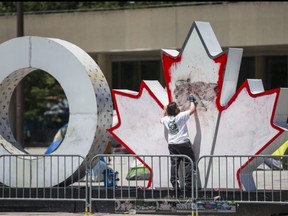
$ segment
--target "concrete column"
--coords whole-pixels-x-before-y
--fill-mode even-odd
[[[112,65],[111,60],[109,56],[110,55],[104,54],[98,54],[94,56],[96,57],[95,58],[93,57],[102,71],[106,79],[111,90],[112,90]]]
[[[268,82],[266,74],[265,57],[263,56],[256,56],[255,59],[255,78],[258,79],[262,79],[263,84],[264,86],[265,91],[268,85]]]

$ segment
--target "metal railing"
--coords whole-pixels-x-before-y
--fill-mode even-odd
[[[212,199],[216,197],[226,200],[230,200],[234,202],[253,203],[275,203],[288,204],[288,198],[287,194],[288,188],[288,174],[287,165],[288,155],[275,156],[267,155],[215,155],[211,156],[202,156],[197,162],[197,168],[200,170],[199,175],[202,185],[201,191],[197,192],[197,199]]]
[[[115,155],[107,154],[98,155],[93,158],[90,163],[91,168],[102,156],[106,162],[110,160],[109,166],[103,163],[103,165],[95,166],[89,172],[90,194],[92,199],[113,199],[117,198],[121,199],[130,198],[134,198],[138,196],[137,191],[141,190],[145,199],[153,199],[157,197],[157,199],[167,199],[167,197],[174,196],[171,192],[173,188],[170,182],[171,178],[170,173],[170,161],[172,157],[182,160],[182,163],[188,162],[193,165],[193,161],[185,155],[174,156],[166,155],[142,155],[120,154]],[[187,192],[185,184],[185,172],[183,164],[180,164],[179,168],[175,167],[175,172],[179,171],[180,179],[179,186],[183,189],[183,193]],[[195,194],[192,187],[191,194],[181,194],[184,195],[189,195],[194,199]],[[194,176],[191,177],[191,185],[194,181]],[[111,169],[106,172],[103,170],[107,169]],[[93,179],[96,175],[98,179]],[[94,190],[98,193],[93,194]],[[136,192],[131,189],[137,189]],[[115,194],[116,189],[118,193]],[[115,196],[111,196],[112,193]]]
[[[87,194],[88,188],[88,182],[84,182],[79,181],[87,172],[87,165],[83,157],[76,155],[0,155],[0,200],[16,200],[58,201],[80,201],[85,203],[86,212],[88,209],[88,198]]]
[[[146,204],[153,210],[164,209],[168,202],[176,201],[178,206],[190,209],[197,208],[198,203],[208,202],[227,201],[235,203],[269,203],[288,204],[288,155],[279,156],[263,155],[218,155],[204,156],[198,159],[195,164],[185,155],[172,156],[168,155],[141,155],[119,154],[98,154],[88,162],[82,157],[77,155],[0,155],[0,200],[80,201],[85,203],[85,212],[92,212],[92,202],[108,201],[117,202],[115,210],[124,211],[131,207],[132,202],[134,207],[140,202],[143,208]],[[179,188],[173,188],[171,182],[171,162],[172,158],[181,160],[179,168],[174,167],[179,176]],[[190,179],[186,179],[185,172],[185,161],[192,166],[196,165],[196,170]],[[189,191],[185,182],[194,185]]]
[[[185,204],[191,206],[194,201],[195,203],[195,191],[193,186],[189,191],[185,183],[185,182],[192,186],[195,181],[195,175],[191,175],[191,179],[187,179],[185,175],[185,163],[193,167],[193,161],[185,155],[179,155],[175,156],[167,155],[152,155],[110,154],[97,155],[90,161],[90,167],[93,167],[93,164],[98,164],[89,172],[90,198],[90,211],[92,211],[92,203],[95,201],[116,201],[116,211],[122,212],[136,207],[137,203],[141,206],[141,209],[146,208],[154,212],[171,201],[180,200],[185,200]],[[174,172],[179,174],[179,179],[175,176],[174,181],[179,181],[179,186],[174,189],[171,183],[172,178],[171,175],[171,159],[181,160],[179,167],[174,167]],[[110,161],[109,166],[98,162],[101,161],[101,156],[106,162]],[[98,177],[93,180],[92,178],[96,176]],[[194,174],[196,172],[190,172]]]

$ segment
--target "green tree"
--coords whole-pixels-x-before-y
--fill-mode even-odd
[[[36,70],[28,75],[23,79],[24,87],[24,106],[26,111],[23,118],[38,122],[43,124],[44,119],[43,115],[45,111],[49,110],[52,106],[56,104],[60,101],[66,98],[65,94],[62,88],[56,79],[46,72],[40,70]]]
[[[46,12],[53,13],[65,11],[67,12],[71,11],[92,10],[101,10],[124,9],[133,9],[147,7],[157,7],[172,6],[186,4],[191,4],[191,1],[132,1],[106,1],[102,2],[96,1],[80,2],[74,1],[66,2],[62,1],[58,2],[40,2],[37,1],[33,2],[23,2],[24,12],[41,12],[45,13]],[[16,13],[16,2],[4,1],[0,3],[0,14],[11,14]]]
[[[52,140],[58,129],[68,122],[69,116],[69,105],[65,106],[64,113],[58,114],[53,112],[49,113],[53,107],[57,107],[57,104],[66,100],[66,96],[61,86],[56,79],[46,72],[41,70],[35,70],[29,74],[23,79],[24,87],[24,134],[25,146],[36,145],[43,145],[49,144]]]

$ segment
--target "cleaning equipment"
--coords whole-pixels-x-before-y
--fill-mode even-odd
[[[150,176],[150,170],[149,172],[148,168],[144,167],[133,167],[131,168],[130,168],[127,174],[126,179],[127,180],[149,180]]]
[[[127,174],[126,176],[126,180],[149,180],[150,176],[150,172],[148,168],[143,165],[140,161],[135,158],[134,159],[130,165],[130,169],[129,169]]]
[[[117,187],[117,181],[119,181],[118,174],[117,170],[115,173],[109,166],[108,168],[103,171],[104,181],[104,186],[107,187],[113,187],[113,186]]]
[[[277,159],[281,161],[282,163],[282,167],[284,170],[288,170],[288,157],[285,155],[288,155],[288,141],[287,141],[281,145],[272,155],[276,157],[273,158],[276,160]],[[278,156],[281,155],[285,157],[277,157]]]

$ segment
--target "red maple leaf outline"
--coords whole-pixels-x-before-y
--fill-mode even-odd
[[[214,57],[210,54],[203,39],[197,26],[194,22],[192,27],[187,37],[189,39],[190,36],[194,29],[196,30],[206,51],[207,56],[215,62],[220,64],[218,75],[218,82],[217,80],[219,90],[216,97],[216,106],[219,112],[221,112],[229,108],[231,104],[235,101],[240,92],[245,88],[246,88],[249,95],[253,98],[259,97],[265,95],[276,93],[276,100],[275,100],[270,120],[270,125],[274,128],[280,132],[270,140],[260,149],[254,155],[258,155],[266,148],[284,132],[284,130],[278,126],[274,125],[273,120],[275,114],[276,106],[279,96],[280,89],[276,89],[267,91],[260,93],[254,94],[251,92],[247,79],[231,98],[225,106],[222,106],[220,103],[221,94],[223,85],[223,80],[226,66],[227,62],[227,50],[221,53]],[[182,58],[182,54],[185,48],[186,44],[188,40],[186,40],[182,47],[181,51],[179,53],[176,57],[172,56],[167,53],[162,51],[161,55],[162,57],[162,64],[168,96],[169,102],[173,101],[172,94],[170,87],[171,79],[171,71],[170,69],[173,64],[180,62]],[[241,187],[241,183],[240,176],[241,171],[245,169],[251,161],[255,159],[255,157],[251,157],[237,171],[237,174],[236,174],[239,187]]]
[[[275,129],[279,131],[276,135],[265,144],[264,143],[263,147],[258,150],[255,154],[256,155],[260,155],[261,152],[265,149],[275,140],[285,131],[280,127],[279,127],[273,123],[273,121],[275,114],[276,108],[276,104],[278,104],[278,101],[280,92],[280,88],[269,90],[259,93],[253,94],[250,89],[248,81],[246,80],[240,87],[233,96],[229,102],[227,108],[234,102],[241,91],[245,88],[246,88],[248,93],[250,97],[255,98],[272,94],[276,93],[276,97],[274,103],[271,116],[270,119],[270,125]],[[242,171],[255,159],[255,157],[251,157],[237,170],[237,174],[236,174],[239,187],[240,189],[241,187],[241,182],[240,178],[241,172]]]
[[[171,81],[171,75],[170,70],[171,66],[173,63],[181,61],[182,53],[178,53],[180,54],[176,57],[170,56],[166,53],[164,53],[162,52],[163,71],[164,71],[165,82],[166,84],[169,102],[173,101],[172,97],[172,93],[170,88],[169,85]],[[225,109],[225,106],[223,106],[220,104],[220,100],[221,92],[223,84],[223,79],[219,78],[222,77],[223,77],[226,63],[227,61],[227,55],[225,51],[224,53],[223,53],[214,59],[213,59],[215,63],[220,63],[220,66],[218,74],[218,82],[217,80],[219,90],[216,97],[216,106],[219,111],[221,111]]]
[[[284,132],[284,130],[278,126],[274,125],[273,120],[275,113],[276,107],[277,101],[278,103],[280,89],[269,90],[261,93],[253,94],[251,91],[247,80],[245,81],[231,98],[225,106],[222,106],[220,103],[221,94],[222,90],[224,73],[227,61],[227,50],[214,57],[210,55],[207,48],[195,23],[193,23],[192,27],[188,35],[189,37],[194,29],[196,29],[208,56],[216,63],[220,63],[218,74],[218,82],[217,80],[219,90],[216,97],[216,106],[220,113],[221,112],[229,108],[231,104],[235,101],[240,92],[245,88],[246,88],[249,95],[253,98],[259,97],[265,95],[276,93],[276,100],[275,100],[270,120],[270,125],[274,128],[280,132],[270,140],[260,149],[254,155],[258,155],[266,148]],[[142,80],[140,87],[139,94],[134,94],[126,93],[120,90],[112,90],[112,96],[116,111],[118,119],[118,123],[107,131],[116,138],[131,154],[135,154],[113,131],[121,126],[121,116],[120,116],[116,98],[115,95],[117,94],[135,99],[138,99],[142,94],[143,88],[145,88],[148,92],[158,104],[162,109],[164,106],[153,93],[146,84]],[[187,40],[183,46],[178,56],[174,57],[162,51],[161,58],[162,56],[162,64],[168,96],[169,102],[173,101],[172,100],[172,95],[170,87],[169,89],[169,84],[171,81],[171,75],[170,71],[171,65],[175,63],[180,62],[182,57],[182,53],[185,47]],[[241,188],[241,181],[240,179],[241,171],[245,169],[251,161],[255,159],[255,157],[250,157],[237,171],[237,179],[239,187]],[[152,170],[149,165],[144,162],[139,156],[136,156],[149,170],[152,174]],[[152,180],[152,175],[150,175],[149,181],[147,187],[150,187]]]
[[[227,61],[227,51],[221,53],[214,57],[210,54],[206,45],[202,37],[198,28],[197,27],[196,23],[193,23],[193,24],[189,32],[186,40],[183,45],[181,50],[178,55],[179,56],[173,57],[175,56],[170,56],[169,54],[162,51],[161,50],[162,64],[164,74],[165,82],[167,88],[168,98],[170,103],[173,100],[172,95],[171,89],[170,89],[169,85],[171,81],[171,73],[170,69],[173,63],[174,64],[180,62],[182,58],[182,54],[191,35],[194,30],[196,30],[198,35],[199,36],[203,46],[205,48],[207,56],[215,62],[220,64],[218,75],[218,82],[217,80],[218,88],[218,93],[216,99],[216,105],[218,110],[220,111],[224,109],[226,108],[222,106],[221,107],[220,101],[223,83],[223,78]]]
[[[152,169],[148,164],[143,161],[139,155],[136,155],[136,153],[131,149],[126,144],[123,140],[114,133],[114,129],[115,130],[121,126],[121,115],[120,115],[116,98],[116,94],[131,98],[132,99],[139,99],[141,96],[143,92],[143,89],[146,89],[149,94],[156,102],[162,109],[164,109],[164,105],[159,101],[157,97],[150,89],[144,81],[142,81],[140,85],[140,88],[138,94],[133,94],[121,91],[122,90],[118,90],[112,89],[112,97],[118,119],[118,120],[117,124],[109,129],[108,128],[108,132],[120,142],[131,154],[135,154],[136,156],[137,159],[149,170],[150,174],[149,179],[147,184],[147,188],[149,188],[151,186],[152,182],[152,178],[153,174]]]

